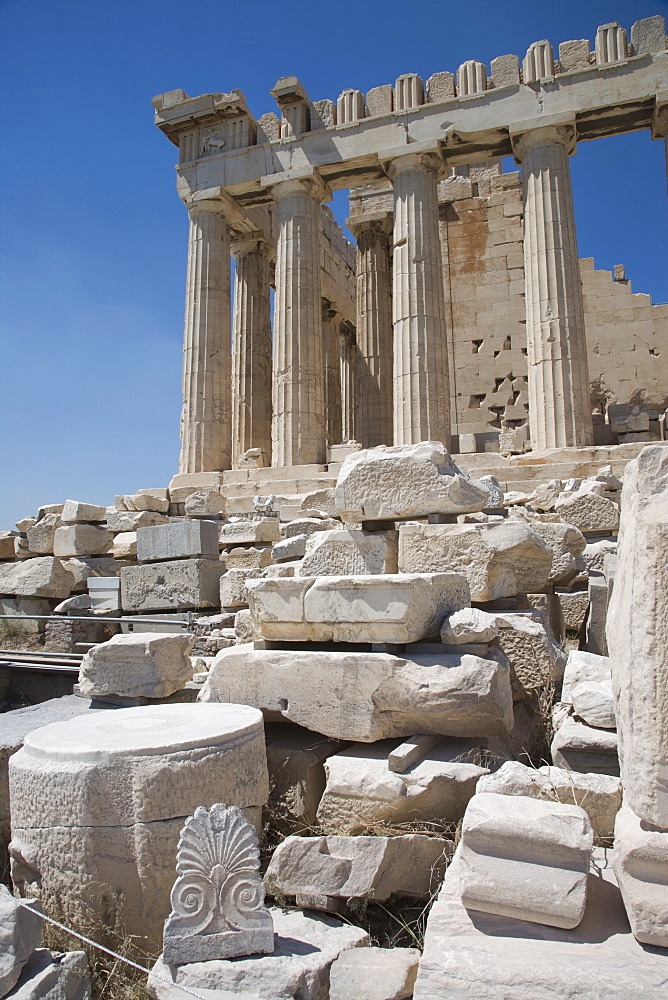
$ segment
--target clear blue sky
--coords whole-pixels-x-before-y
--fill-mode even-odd
[[[175,148],[153,125],[152,95],[180,87],[191,95],[242,89],[256,117],[276,108],[269,92],[279,75],[297,74],[313,99],[335,98],[347,86],[367,90],[410,70],[426,77],[474,57],[487,63],[501,53],[523,53],[534,40],[594,39],[597,25],[618,19],[628,30],[635,19],[668,12],[666,0],[532,2],[479,0],[474,4],[437,0],[337,0],[331,3],[253,0],[0,0],[3,156],[0,161],[2,311],[0,527],[5,529],[43,503],[74,499],[111,504],[114,494],[168,484],[178,462],[181,350],[187,219],[174,187]],[[649,292],[656,303],[668,300],[664,147],[644,133],[581,144],[571,161],[581,256],[593,256],[600,268],[625,263],[635,291]]]

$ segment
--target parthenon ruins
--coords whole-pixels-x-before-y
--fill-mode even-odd
[[[659,18],[636,23],[630,37],[617,22],[598,27],[593,54],[586,39],[563,42],[557,57],[549,40],[534,42],[522,58],[503,54],[487,67],[474,59],[424,80],[413,72],[368,93],[347,89],[335,100],[312,100],[296,77],[280,78],[271,92],[280,111],[254,119],[240,90],[191,98],[178,89],[154,98],[157,126],[180,148],[176,183],[190,218],[184,361],[181,474],[228,469],[249,449],[260,449],[264,463],[280,467],[327,462],[327,448],[355,438],[364,447],[439,440],[458,453],[575,447],[618,442],[609,418],[638,404],[655,424],[668,399],[668,374],[658,355],[668,348],[668,310],[630,292],[622,265],[612,276],[579,259],[568,162],[578,143],[643,128],[666,142],[668,119],[664,42]],[[325,206],[334,190],[350,188],[350,228],[357,238],[357,258]],[[230,252],[235,260],[233,350],[230,354]],[[501,157],[513,155],[523,174],[501,172]],[[272,353],[270,288],[275,288]]]
[[[96,502],[53,497],[0,534],[0,821],[0,1000],[361,1000],[665,1000],[668,971],[668,308],[633,290],[623,262],[606,271],[579,257],[569,162],[579,143],[641,129],[668,145],[668,41],[664,17],[654,15],[626,29],[616,22],[599,26],[594,40],[536,41],[525,52],[437,72],[313,102],[296,76],[281,77],[272,91],[279,111],[253,117],[240,90],[192,97],[177,89],[153,98],[157,125],[178,148],[177,188],[189,215],[180,468],[169,480],[104,499],[91,469]],[[347,238],[327,202],[348,190]],[[41,933],[48,922],[77,950],[60,953]]]

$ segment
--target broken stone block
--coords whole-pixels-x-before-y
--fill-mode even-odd
[[[317,511],[334,517],[336,513],[335,496],[335,488],[325,488],[320,490],[316,490],[305,495],[301,503],[301,509],[305,511],[317,510]]]
[[[332,962],[346,949],[363,947],[369,942],[368,934],[360,928],[328,916],[270,908],[274,929],[274,950],[272,954],[204,962],[195,962],[180,966],[170,966],[159,957],[147,982],[147,993],[155,1000],[174,1000],[185,995],[175,984],[198,993],[209,988],[221,1000],[249,995],[249,999],[282,1000],[297,997],[301,1000],[323,1000],[328,994],[329,972]]]
[[[28,548],[31,552],[43,554],[53,554],[56,529],[61,525],[61,520],[60,515],[54,514],[47,514],[37,522],[33,527],[29,528],[26,534]]]
[[[122,919],[125,934],[136,935],[137,946],[159,947],[165,918],[169,915],[176,851],[184,816],[222,800],[238,807],[257,825],[268,789],[262,718],[258,711],[242,706],[179,703],[113,710],[113,721],[107,712],[92,712],[27,733],[23,747],[10,757],[9,768],[12,839],[10,850],[13,882],[18,891],[49,900],[57,898],[73,929],[96,933]]]
[[[115,534],[123,532],[135,532],[138,528],[169,523],[169,518],[162,514],[155,512],[145,510],[140,512],[128,511],[119,511],[108,513],[106,526],[109,531]]]
[[[88,959],[85,952],[80,951],[61,953],[38,947],[32,954],[26,963],[19,979],[10,996],[12,1000],[89,1000],[92,991],[89,976]]]
[[[199,698],[203,701],[242,703],[261,708],[270,721],[284,719],[336,739],[370,742],[389,737],[404,737],[419,733],[442,733],[460,736],[477,736],[512,728],[512,703],[507,662],[465,654],[414,654],[405,658],[386,653],[305,650],[255,649],[245,645],[222,650],[216,657]]]
[[[456,514],[483,509],[488,503],[488,491],[456,467],[449,453],[440,442],[423,442],[415,445],[397,446],[381,446],[354,453],[346,458],[339,473],[336,488],[336,510],[343,520],[350,523],[422,516],[435,513]]]
[[[241,545],[272,544],[280,541],[280,521],[276,518],[269,518],[262,520],[228,522],[220,525],[219,532],[219,542],[222,547],[233,547]]]
[[[137,555],[140,562],[151,562],[198,557],[218,559],[219,553],[218,533],[219,529],[218,522],[200,519],[179,521],[167,524],[139,528],[137,532]]]
[[[238,547],[227,550],[224,557],[227,570],[234,569],[261,569],[271,564],[272,560],[272,553],[270,545],[262,547]]]
[[[414,1000],[445,1000],[455,982],[458,1000],[560,1000],[570,993],[582,1000],[627,1000],[638,997],[660,1000],[664,998],[668,955],[641,947],[631,934],[619,891],[606,870],[601,877],[589,876],[586,908],[581,924],[571,931],[466,909],[461,900],[459,856],[457,852],[447,872],[440,894],[429,914],[418,976],[414,989]]]
[[[228,569],[220,576],[220,606],[224,608],[246,607],[249,603],[249,595],[246,585],[248,580],[255,580],[262,575],[262,570],[250,568],[251,569]]]
[[[121,532],[115,535],[111,551],[111,555],[116,559],[127,558],[136,558],[137,552],[137,532],[129,532]]]
[[[612,731],[593,727],[567,716],[556,729],[551,746],[552,761],[556,766],[580,772],[605,774],[619,776],[618,742],[617,733]]]
[[[591,726],[614,729],[616,724],[612,692],[612,682],[609,658],[580,650],[571,650],[568,655],[563,680],[561,701],[573,705],[574,713]]]
[[[553,479],[536,487],[534,491],[533,507],[537,510],[544,512],[553,510],[556,502],[562,490],[562,485],[561,480]]]
[[[341,954],[332,965],[330,972],[329,1000],[383,1000],[405,1000],[412,997],[420,956],[419,949],[394,947],[390,948],[371,947],[360,949],[351,949]]]
[[[38,519],[36,516],[28,516],[16,522],[16,527],[19,532],[25,533],[33,526],[37,523]]]
[[[36,908],[36,913],[21,905],[21,901],[13,896],[7,886],[0,884],[0,998],[13,990],[30,955],[41,944],[42,928],[42,920],[39,914],[39,904]]]
[[[441,736],[432,734],[423,734],[410,738],[397,746],[388,755],[388,767],[390,771],[401,774],[405,773],[415,764],[425,759],[431,750],[435,748],[441,741]]]
[[[169,500],[166,490],[160,492],[164,495],[159,495],[141,491],[131,497],[132,506],[128,509],[138,511],[150,511],[158,513],[167,514],[169,509]]]
[[[445,616],[469,604],[468,586],[464,577],[455,573],[409,574],[253,580],[248,582],[249,604],[265,638],[274,640],[410,643],[438,634]]]
[[[668,829],[668,672],[666,665],[668,622],[665,599],[668,592],[668,447],[657,445],[643,448],[638,458],[626,466],[622,496],[622,516],[616,579],[608,612],[607,638],[619,735],[622,776],[627,803],[637,816],[656,827]]]
[[[296,897],[297,906],[334,911],[349,899],[362,899],[370,897],[381,903],[393,895],[421,898],[428,896],[440,885],[448,856],[452,853],[452,842],[436,837],[409,834],[396,837],[355,836],[288,837],[276,848],[266,873],[265,880],[269,892]]]
[[[443,739],[421,759],[400,773],[390,769],[389,756],[396,747],[396,741],[384,740],[368,745],[351,747],[329,757],[324,766],[327,782],[317,813],[318,824],[325,833],[358,833],[376,825],[432,820],[455,823],[461,818],[481,776],[488,772],[479,762],[484,739],[458,739],[449,737]]]
[[[626,801],[617,815],[613,859],[614,870],[634,936],[640,943],[664,948],[668,948],[668,830],[658,830],[640,819]]]
[[[497,637],[499,629],[496,618],[493,614],[474,608],[464,608],[446,617],[441,630],[441,639],[444,644],[478,643],[488,643]]]
[[[106,577],[119,576],[123,566],[128,564],[115,559],[112,555],[108,556],[83,558],[79,557],[66,558],[61,560],[63,566],[73,577],[74,581],[72,591],[77,592],[87,591],[88,581],[91,577]]]
[[[113,536],[111,532],[97,525],[80,522],[62,526],[57,528],[54,537],[54,555],[61,557],[68,557],[101,555],[109,551],[113,544]]]
[[[398,537],[396,531],[368,532],[353,528],[339,528],[312,534],[307,541],[305,553],[297,575],[307,577],[382,574],[393,574],[398,572],[397,557]]]
[[[234,619],[234,627],[236,639],[239,644],[251,642],[262,638],[260,630],[249,609],[243,608],[236,612]]]
[[[196,638],[191,634],[140,633],[119,635],[94,647],[86,653],[82,661],[79,676],[79,689],[82,695],[96,697],[111,694],[127,697],[165,698],[181,688],[192,678],[193,670],[189,654]]]
[[[213,516],[224,515],[225,511],[225,499],[217,490],[199,490],[188,495],[185,500],[185,515],[190,518],[204,518]]]
[[[563,591],[557,589],[556,594],[560,604],[561,616],[564,629],[579,634],[583,627],[589,608],[589,590]]]
[[[582,773],[554,766],[545,765],[536,770],[516,761],[507,761],[495,773],[483,775],[477,783],[477,793],[490,792],[499,794],[527,796],[580,806],[588,814],[596,842],[609,845],[614,835],[615,818],[622,804],[622,787],[619,778],[609,775]]]
[[[566,659],[566,655],[555,639],[545,616],[539,611],[513,613],[495,612],[495,617],[499,631],[496,643],[508,659],[510,666],[510,675],[514,700],[521,700],[542,689],[547,683],[560,681],[563,675]]]
[[[176,869],[177,877],[171,892],[172,910],[165,924],[163,936],[163,960],[171,966],[274,952],[273,918],[264,904],[264,884],[259,872],[260,854],[256,831],[238,807],[217,803],[210,808],[198,807],[186,821],[179,840]]]
[[[124,611],[160,610],[173,608],[184,609],[218,607],[220,600],[220,580],[225,565],[216,559],[180,559],[176,560],[123,567],[121,571],[121,602]]]
[[[555,504],[555,511],[559,514],[563,521],[576,527],[583,533],[605,531],[616,531],[619,524],[619,509],[613,501],[590,492],[577,492],[566,498],[559,498]]]
[[[294,577],[298,568],[301,564],[301,560],[296,560],[292,561],[288,561],[272,564],[266,567],[261,575],[266,578],[271,578]]]
[[[610,539],[600,539],[599,541],[587,543],[584,551],[582,555],[587,573],[597,572],[602,573],[606,554],[616,554],[617,550],[617,542]]]
[[[637,21],[633,25],[631,31],[631,39],[633,50],[636,55],[663,52],[666,47],[666,27],[665,18],[660,14]]]
[[[582,533],[573,525],[562,523],[548,523],[532,518],[530,522],[532,530],[536,532],[551,549],[553,554],[548,583],[557,586],[564,586],[572,581],[584,568],[583,554],[586,546],[586,541]]]
[[[401,573],[431,573],[449,571],[464,574],[468,580],[473,601],[485,602],[518,594],[543,590],[547,585],[552,563],[552,550],[532,528],[520,521],[507,521],[501,524],[491,523],[445,525],[433,524],[402,524],[399,529],[399,569]]]
[[[16,532],[12,531],[0,531],[0,560],[13,560],[15,557],[15,540],[18,536]]]
[[[63,524],[95,522],[101,522],[105,520],[107,515],[106,507],[72,500],[66,500],[60,516]]]
[[[270,786],[268,813],[270,824],[286,833],[296,832],[313,827],[316,820],[316,812],[326,784],[324,765],[327,758],[345,748],[346,743],[285,723],[265,723],[265,730]]]
[[[65,599],[71,593],[74,582],[74,575],[66,570],[60,560],[51,556],[37,556],[20,562],[0,564],[0,593],[8,595]]]
[[[466,908],[556,927],[573,928],[581,922],[586,905],[587,881],[593,843],[592,828],[586,812],[579,807],[527,797],[517,797],[486,792],[474,795],[469,803],[463,820],[460,851],[460,881],[462,902]]]
[[[306,544],[309,536],[305,534],[298,534],[280,541],[273,546],[271,552],[272,559],[278,562],[299,560],[305,555],[306,549]]]
[[[303,535],[308,536],[328,530],[341,529],[341,522],[334,518],[322,518],[300,517],[293,519],[281,526],[281,537],[285,539]]]

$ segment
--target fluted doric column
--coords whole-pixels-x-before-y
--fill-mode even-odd
[[[442,160],[433,153],[407,153],[393,159],[386,167],[394,188],[393,279],[394,377],[394,444],[401,445],[436,439],[450,446],[450,411],[443,276],[439,235],[437,182]]]
[[[532,446],[537,451],[549,448],[586,446],[593,442],[590,395],[583,303],[568,156],[574,145],[574,131],[570,126],[538,128],[522,135],[514,143],[515,154],[522,164],[524,208],[524,253],[527,331],[529,416]]]
[[[356,334],[358,366],[356,396],[356,437],[365,448],[393,442],[393,383],[392,304],[388,236],[392,228],[391,216],[376,219],[348,220],[348,225],[357,239],[357,323]]]
[[[342,427],[342,441],[356,440],[355,401],[356,393],[355,389],[357,364],[355,333],[354,326],[345,320],[339,328],[340,368]]]
[[[236,465],[240,455],[250,448],[261,448],[268,462],[271,456],[271,429],[272,357],[270,311],[270,248],[262,238],[234,242],[231,251],[236,261],[234,303],[232,397],[232,462]]]
[[[188,207],[190,219],[184,334],[184,357],[183,361],[180,474],[229,469],[231,461],[230,383],[231,377],[230,326],[230,242],[224,204],[212,200],[198,202]]]
[[[339,315],[330,300],[322,299],[322,326],[323,360],[325,372],[325,402],[326,424],[326,439],[328,447],[340,443],[342,439],[341,386],[341,374],[338,331],[340,320]]]
[[[272,461],[275,467],[324,462],[326,458],[326,440],[321,310],[319,202],[325,197],[325,186],[314,176],[282,181],[271,186],[271,193],[277,205],[278,229],[275,287],[273,383]]]

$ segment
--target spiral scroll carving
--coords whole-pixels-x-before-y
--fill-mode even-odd
[[[177,859],[177,877],[171,893],[172,912],[165,925],[164,938],[164,960],[171,964],[231,957],[239,955],[273,951],[273,926],[270,913],[264,906],[265,888],[259,873],[259,849],[255,831],[238,808],[217,804],[208,809],[199,807],[181,830]]]

